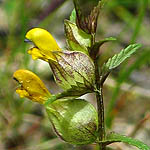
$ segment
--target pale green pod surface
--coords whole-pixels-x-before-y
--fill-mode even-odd
[[[97,112],[93,105],[88,102],[84,100],[78,99],[69,100],[61,99],[62,100],[57,100],[51,104],[46,108],[48,115],[49,118],[57,135],[63,140],[71,144],[77,145],[81,145],[88,144],[95,142],[96,138],[97,138],[98,120]]]

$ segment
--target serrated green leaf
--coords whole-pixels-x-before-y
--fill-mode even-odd
[[[66,37],[67,39],[67,43],[70,50],[76,51],[80,51],[85,53],[88,54],[88,47],[92,46],[91,45],[91,35],[86,33],[77,27],[76,24],[73,23],[67,20],[65,20],[64,24]]]
[[[126,48],[122,50],[121,51],[120,53],[116,54],[111,58],[109,58],[109,59],[102,67],[103,72],[108,72],[113,69],[117,67],[126,59],[131,56],[134,52],[141,47],[141,44],[132,44],[130,45]]]
[[[74,8],[71,14],[70,19],[70,20],[72,23],[76,23],[76,12]]]
[[[150,61],[150,51],[146,49],[142,49],[142,53],[139,54],[141,55],[136,56],[136,58],[133,64],[128,67],[127,67],[124,69],[122,71],[119,75],[117,81],[116,85],[113,91],[112,92],[113,94],[111,100],[110,99],[109,103],[107,107],[106,116],[106,124],[107,128],[111,128],[112,127],[112,123],[115,117],[115,114],[113,113],[112,112],[114,108],[116,105],[116,101],[118,98],[118,97],[122,83],[123,83],[128,80],[128,79],[132,72],[138,68],[139,68],[146,64]]]
[[[140,149],[141,150],[150,150],[150,147],[145,144],[142,142],[138,140],[134,139],[133,138],[122,135],[115,133],[112,133],[108,134],[104,143],[107,145],[115,142],[123,142],[136,147]]]
[[[81,95],[86,92],[93,89],[95,81],[95,69],[93,61],[91,60],[89,56],[83,53],[79,52],[64,51],[62,52],[56,52],[55,55],[57,62],[51,62],[50,65],[52,69],[54,76],[55,79],[58,84],[59,85],[65,90],[70,90],[71,93],[75,95]]]

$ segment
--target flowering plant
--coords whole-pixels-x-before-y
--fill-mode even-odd
[[[106,133],[105,126],[103,96],[103,85],[110,72],[119,65],[127,58],[131,56],[141,45],[139,44],[132,44],[111,58],[100,67],[98,59],[99,59],[99,48],[106,42],[115,40],[116,39],[111,37],[98,41],[95,40],[98,16],[104,4],[104,0],[100,1],[97,6],[93,9],[88,17],[83,16],[77,0],[74,0],[75,8],[72,13],[69,20],[65,20],[65,33],[67,41],[67,50],[62,50],[58,45],[53,37],[47,30],[39,28],[33,28],[27,32],[25,41],[31,43],[35,46],[27,51],[32,57],[34,59],[41,59],[47,62],[50,66],[56,82],[64,91],[55,95],[52,95],[37,75],[28,70],[21,69],[16,71],[13,76],[16,81],[20,83],[20,87],[15,90],[22,97],[26,97],[43,105],[46,109],[50,121],[57,135],[63,140],[71,144],[80,145],[93,143],[97,143],[102,150],[104,150],[108,144],[115,142],[125,142],[144,150],[148,150],[150,148],[141,142],[125,136],[122,136],[116,133]],[[97,112],[94,106],[85,100],[77,98],[87,93],[95,93],[97,100]]]

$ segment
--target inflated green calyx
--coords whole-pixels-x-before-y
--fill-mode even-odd
[[[48,106],[47,105],[46,111],[47,109],[48,116],[57,135],[63,140],[71,144],[80,145],[94,143],[97,137],[97,133],[98,121],[97,114],[96,110],[93,105],[86,101],[81,99],[74,99],[70,100],[62,99],[61,100],[57,100]]]

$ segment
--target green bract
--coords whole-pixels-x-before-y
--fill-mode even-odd
[[[54,102],[48,106],[46,108],[48,115],[49,118],[56,133],[60,138],[69,143],[77,145],[87,144],[95,142],[96,138],[97,138],[98,120],[97,114],[96,110],[93,105],[86,101],[81,99],[76,99],[68,100],[62,99]]]
[[[65,30],[67,41],[68,46],[70,50],[76,51],[80,51],[85,53],[88,54],[88,49],[91,45],[91,35],[78,28],[77,28],[76,24],[73,23],[68,20],[65,20],[64,24],[65,26]]]
[[[88,92],[92,92],[94,90],[95,80],[95,69],[94,64],[90,57],[83,53],[79,52],[64,51],[62,52],[56,52],[55,55],[57,63],[53,62],[50,62],[50,65],[52,69],[54,76],[55,79],[58,84],[59,85],[65,90],[69,90],[71,93],[73,90],[75,96],[76,95],[81,95]]]
[[[74,8],[70,16],[70,20],[72,23],[76,23],[76,12]]]

